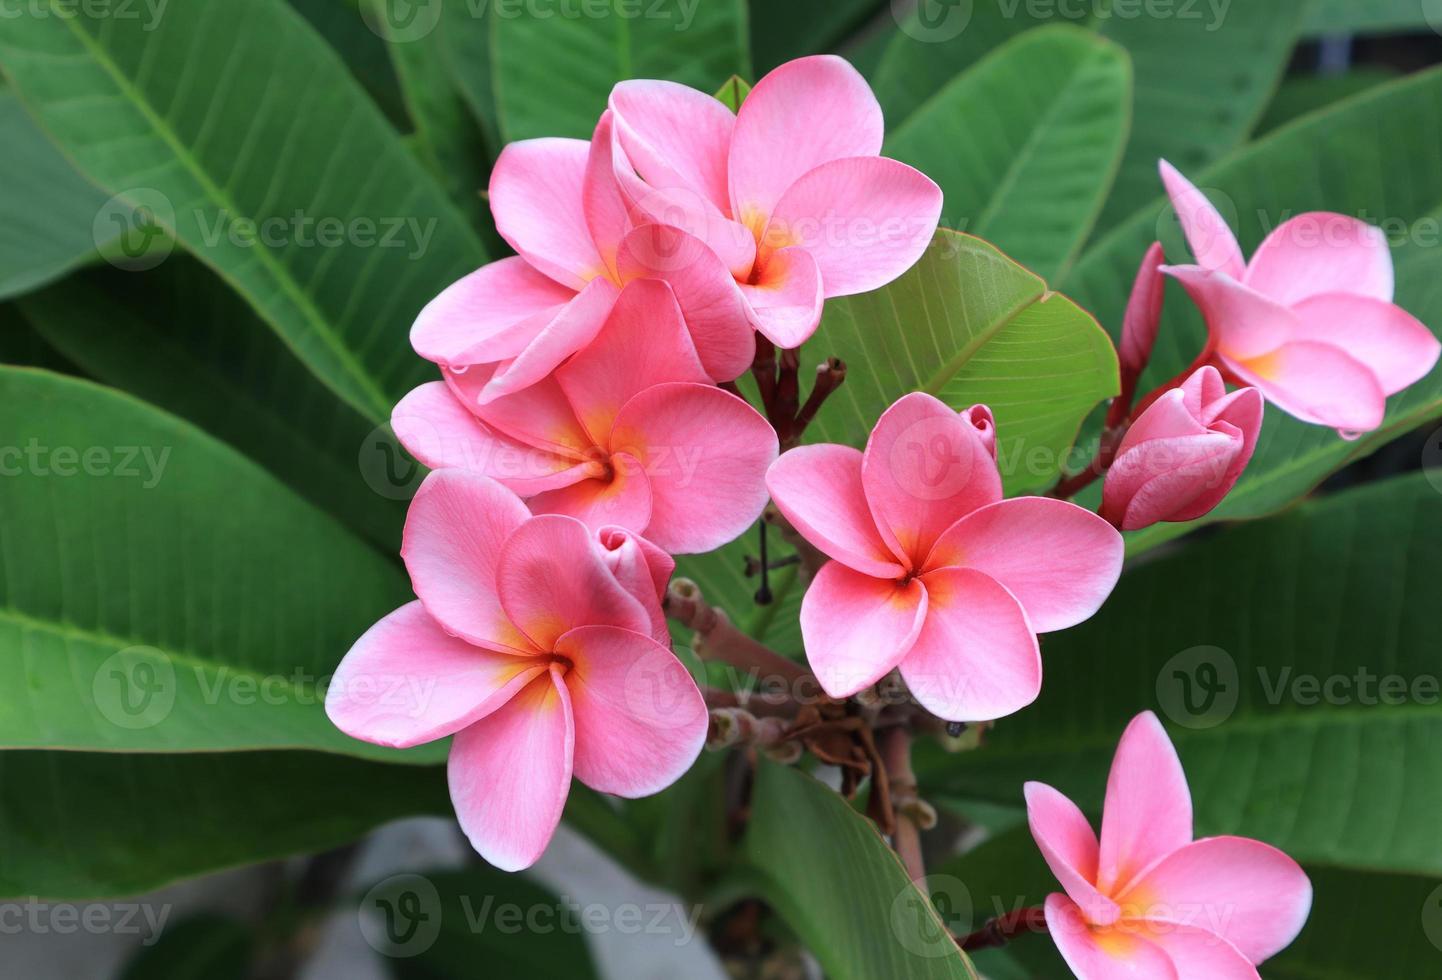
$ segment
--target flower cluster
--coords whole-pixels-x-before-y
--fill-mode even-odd
[[[1162,171],[1197,264],[1168,266],[1160,244],[1145,256],[1122,327],[1120,396],[1111,403],[1095,466],[1042,497],[1004,499],[996,418],[985,404],[959,409],[923,392],[903,395],[878,420],[864,448],[795,444],[801,426],[781,426],[749,405],[732,382],[750,369],[766,391],[760,366],[782,348],[782,363],[818,329],[825,299],[884,287],[918,261],[938,226],[942,193],[924,174],[881,155],[882,112],[861,76],[841,59],[815,56],[781,66],[755,86],[738,112],[688,87],[650,80],[618,84],[589,141],[542,139],[509,145],[495,166],[489,193],[497,229],[517,252],[458,281],[420,312],[411,343],[441,374],[396,405],[392,427],[409,451],[432,470],[411,505],[401,552],[418,600],[387,616],[357,642],[338,669],[326,706],[337,727],[362,740],[403,748],[451,736],[448,777],[459,821],[478,851],[498,868],[521,869],[538,859],[558,824],[573,776],[598,791],[632,798],[662,790],[688,769],[708,739],[708,701],[672,650],[665,613],[675,556],[716,550],[752,527],[771,499],[804,564],[800,622],[807,660],[836,720],[862,721],[849,700],[896,672],[921,709],[949,723],[995,721],[1034,703],[1043,683],[1038,635],[1077,626],[1102,607],[1121,575],[1124,530],[1202,518],[1224,499],[1254,456],[1266,401],[1303,420],[1353,433],[1381,425],[1385,398],[1426,374],[1440,351],[1431,333],[1392,303],[1392,266],[1386,243],[1374,229],[1337,215],[1307,215],[1279,227],[1249,264],[1208,199],[1167,165]],[[1262,844],[1232,839],[1193,841],[1190,798],[1177,757],[1155,717],[1143,715],[1126,731],[1112,776],[1100,842],[1075,805],[1036,783],[1025,792],[1035,838],[1067,892],[1047,900],[1045,919],[1078,976],[1256,976],[1255,965],[1290,942],[1308,913],[1310,887],[1294,862]],[[1181,281],[1205,313],[1211,338],[1191,369],[1137,400],[1161,323],[1165,276]],[[1237,910],[1223,922],[1181,919],[1178,909],[1199,904]],[[1105,473],[1098,514],[1068,499]],[[1332,232],[1324,248],[1298,244],[1302,224]],[[748,639],[748,652],[805,672]]]

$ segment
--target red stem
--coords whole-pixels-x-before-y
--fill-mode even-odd
[[[963,951],[970,952],[1003,946],[1020,935],[1028,933],[1044,933],[1048,931],[1043,907],[1037,906],[1019,910],[991,920],[979,930],[957,941]]]

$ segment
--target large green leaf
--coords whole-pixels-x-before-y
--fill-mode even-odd
[[[387,117],[397,126],[404,125],[407,117],[399,82],[387,51],[383,35],[383,23],[362,15],[359,0],[286,0],[341,57],[353,75]]]
[[[634,3],[627,0],[611,0],[597,17],[592,3],[584,9],[561,10],[517,4],[497,4],[490,12],[494,93],[504,140],[551,136],[590,138],[614,83],[631,77],[674,80],[711,93],[734,74],[751,77],[745,0],[710,0],[704,3]]]
[[[996,243],[1014,259],[1044,278],[1058,278],[1084,243],[1111,186],[1125,145],[1130,116],[1131,72],[1125,51],[1078,28],[1058,26],[1030,32],[1009,42],[933,96],[890,133],[886,153],[925,171],[945,192],[945,224]]]
[[[1437,331],[1442,329],[1442,253],[1435,245],[1442,214],[1442,70],[1435,70],[1379,87],[1325,112],[1309,115],[1206,172],[1190,174],[1202,188],[1220,191],[1224,212],[1237,215],[1239,239],[1249,255],[1269,231],[1290,216],[1313,210],[1335,211],[1382,223],[1395,242],[1398,303]],[[1270,408],[1256,454],[1239,484],[1208,520],[1254,517],[1274,511],[1315,487],[1327,475],[1408,430],[1442,415],[1442,370],[1390,399],[1383,427],[1349,443],[1333,431],[1301,422]],[[1160,203],[1119,228],[1088,253],[1065,284],[1065,289],[1115,333],[1118,329],[1139,259],[1163,226],[1170,258],[1184,261],[1186,252],[1172,232],[1175,221],[1160,222]],[[1202,348],[1207,330],[1187,294],[1172,285],[1152,365],[1143,384],[1161,384],[1181,371]],[[1166,539],[1193,525],[1159,525],[1133,537],[1134,551]]]
[[[442,288],[485,260],[479,240],[336,57],[305,22],[279,0],[173,4],[153,26],[141,18],[90,17],[59,0],[48,0],[40,8],[0,22],[0,60],[24,101],[87,175],[143,210],[121,216],[174,231],[183,243],[237,288],[316,374],[370,418],[379,421],[425,371],[406,345],[406,332],[417,311]]]
[[[195,260],[179,256],[143,276],[107,269],[87,272],[21,300],[23,313],[50,344],[94,377],[196,424],[250,456],[323,510],[347,522],[389,553],[397,550],[404,511],[401,502],[420,478],[387,431],[373,426],[308,372],[242,301]]]
[[[1175,16],[1110,16],[1098,22],[1098,32],[1124,46],[1131,53],[1136,73],[1136,101],[1132,137],[1113,192],[1098,224],[1099,232],[1111,228],[1157,197],[1156,162],[1163,158],[1186,170],[1199,170],[1242,144],[1264,111],[1291,58],[1300,20],[1309,0],[1268,0],[1248,3],[1174,5]]]
[[[4,179],[0,184],[0,300],[20,294],[56,278],[96,256],[98,247],[110,245],[116,236],[114,229],[96,223],[102,219],[107,196],[80,176],[27,115],[14,94],[0,88],[0,137],[5,143],[7,164]]]
[[[763,893],[819,960],[829,977],[841,980],[973,978],[977,976],[966,958],[953,944],[926,896],[911,883],[903,867],[869,821],[848,806],[835,792],[805,773],[764,761],[757,769],[751,823],[746,839],[747,858]]]
[[[1152,169],[1158,156],[1193,169],[1210,163],[1242,143],[1266,105],[1289,60],[1305,0],[1274,0],[1226,5],[1176,3],[1157,15],[1128,3],[1126,12],[1109,10],[1105,4],[1035,4],[1009,0],[924,0],[905,18],[886,49],[873,83],[891,124],[896,126],[951,81],[956,72],[969,68],[1008,39],[1034,26],[1062,23],[1091,28],[1127,49],[1134,63],[1136,103],[1131,139],[1114,189],[1099,220],[1098,229],[1108,229],[1157,196]]]
[[[417,814],[449,815],[444,771],[437,767],[394,766],[304,752],[161,755],[25,751],[0,753],[0,895],[72,899],[132,895],[201,873],[339,846],[387,821]]]
[[[1304,25],[1308,35],[1334,34],[1442,31],[1442,6],[1434,0],[1312,0]]]
[[[374,885],[363,898],[359,910],[364,935],[377,947],[390,953],[389,974],[397,980],[447,980],[477,977],[480,963],[486,976],[543,980],[596,980],[598,974],[585,938],[588,929],[605,928],[609,924],[585,920],[582,909],[573,899],[556,894],[520,875],[508,874],[479,865],[463,871],[396,875]],[[647,915],[653,928],[675,927],[679,942],[687,925],[680,904],[663,921]],[[584,912],[594,915],[594,905]]]
[[[1324,109],[1347,98],[1355,96],[1376,86],[1396,79],[1400,73],[1389,67],[1369,66],[1338,74],[1305,75],[1287,79],[1280,86],[1256,128],[1256,135],[1266,135],[1312,112]]]
[[[1435,644],[1435,570],[1442,558],[1442,481],[1436,471],[1381,483],[1300,508],[1287,516],[1234,529],[1128,572],[1102,611],[1092,621],[1044,642],[1047,675],[1041,699],[1024,713],[1000,723],[982,752],[925,761],[922,782],[930,789],[1015,804],[1028,778],[1053,783],[1091,812],[1099,810],[1111,756],[1129,718],[1152,708],[1168,721],[1192,785],[1199,835],[1238,833],[1272,842],[1300,860],[1369,869],[1442,872],[1442,758],[1434,749],[1442,734],[1442,701]]]
[[[267,748],[314,748],[352,754],[413,758],[349,739],[333,727],[323,711],[324,683],[344,652],[374,621],[410,597],[400,568],[228,447],[181,421],[109,389],[33,369],[0,369],[0,431],[6,432],[0,498],[0,746],[162,752]],[[431,759],[445,750],[439,746],[420,755]]]
[[[814,363],[827,356],[837,356],[855,367],[842,387],[825,404],[807,437],[812,441],[862,445],[882,412],[903,394],[924,390],[961,409],[976,403],[987,403],[996,415],[1000,461],[1009,494],[1034,490],[1050,484],[1088,412],[1118,390],[1116,355],[1111,343],[1089,314],[986,242],[943,229],[925,255],[909,272],[881,290],[828,302],[819,331],[806,348]]]

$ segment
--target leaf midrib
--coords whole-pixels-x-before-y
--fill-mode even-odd
[[[63,16],[57,5],[60,0],[46,0],[52,15],[61,20],[98,65],[110,76],[123,96],[127,98],[213,202],[237,214],[249,214],[248,209],[240,208],[209,176],[200,163],[104,49],[84,28],[74,22],[80,19]],[[391,402],[381,388],[333,332],[325,317],[284,265],[278,261],[268,248],[261,247],[254,250],[257,260],[301,311],[314,330],[372,402],[365,414],[374,420],[386,417]],[[266,309],[257,306],[257,311],[292,350],[299,354],[293,341]],[[244,295],[246,291],[220,265],[207,261],[218,274]],[[209,258],[202,250],[194,252],[203,258]],[[172,229],[181,240],[178,229]]]

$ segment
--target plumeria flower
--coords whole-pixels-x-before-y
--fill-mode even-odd
[[[411,332],[412,347],[423,357],[449,369],[483,368],[488,381],[474,393],[483,403],[523,389],[541,380],[596,337],[626,283],[644,279],[666,279],[680,304],[708,381],[730,381],[746,371],[754,359],[754,336],[729,271],[709,249],[678,229],[636,226],[620,197],[613,158],[610,113],[601,119],[593,141],[551,138],[510,143],[496,161],[488,191],[497,230],[519,255],[488,264],[445,290],[421,312]]]
[[[1258,389],[1247,387],[1228,394],[1220,373],[1209,365],[1195,371],[1180,387],[1169,390],[1149,406],[1129,428],[1106,475],[1101,515],[1122,530],[1137,530],[1162,521],[1183,522],[1199,519],[1219,505],[1235,484],[1253,455],[1263,418],[1264,401]]]
[[[863,77],[849,63],[835,56],[814,56],[782,64],[758,82],[736,114],[713,97],[680,84],[661,81],[625,81],[614,88],[609,104],[620,154],[617,172],[629,209],[651,221],[680,227],[704,241],[732,271],[754,327],[780,347],[795,348],[812,335],[820,320],[824,299],[875,290],[900,276],[920,258],[936,233],[943,194],[934,182],[908,165],[880,156],[884,133],[882,110]]]
[[[989,412],[974,410],[959,414],[928,394],[916,393],[903,397],[880,417],[864,452],[838,445],[809,445],[786,452],[771,468],[766,480],[776,505],[801,535],[833,559],[819,570],[802,603],[801,626],[808,659],[824,690],[835,699],[850,696],[898,668],[919,702],[941,718],[958,721],[990,720],[1008,715],[1033,702],[1040,691],[1042,671],[1036,634],[1070,627],[1094,615],[1119,579],[1123,548],[1120,534],[1098,516],[1065,501],[1035,498],[1003,500]]]
[[[778,453],[777,437],[769,423],[743,400],[710,384],[671,288],[660,281],[641,280],[626,286],[595,341],[554,373],[513,394],[487,400],[489,368],[446,369],[443,381],[421,386],[396,405],[391,422],[398,438],[416,458],[431,468],[464,467],[494,477],[528,499],[532,512],[569,514],[596,528],[612,524],[635,531],[673,554],[708,552],[736,538],[758,518],[767,501],[763,475]]]
[[[1025,790],[1031,833],[1066,894],[1050,894],[1044,907],[1048,928],[1068,965],[1080,980],[1258,980],[1257,966],[1290,944],[1300,932],[1310,912],[1313,888],[1300,867],[1285,854],[1263,843],[1234,836],[1193,840],[1192,801],[1181,763],[1159,720],[1150,711],[1135,718],[1122,737],[1108,780],[1100,842],[1082,812],[1062,794],[1044,784],[1028,783]]]
[[[1217,361],[1239,383],[1256,386],[1270,402],[1302,421],[1336,428],[1345,436],[1377,429],[1385,417],[1385,399],[1426,376],[1437,362],[1442,346],[1429,329],[1394,303],[1394,268],[1386,237],[1379,229],[1341,214],[1307,213],[1285,222],[1269,235],[1248,264],[1230,228],[1204,195],[1166,162],[1161,163],[1162,176],[1197,263],[1164,269],[1189,291],[1207,320]]]
[[[450,792],[461,826],[480,855],[499,868],[518,871],[539,859],[559,822],[573,775],[597,791],[627,797],[651,795],[671,784],[691,766],[705,742],[708,710],[690,675],[669,649],[658,599],[673,566],[655,547],[615,528],[596,535],[574,519],[561,516],[532,517],[515,494],[484,476],[454,469],[429,475],[411,505],[401,550],[418,599],[377,622],[344,657],[327,692],[326,711],[338,728],[359,739],[402,749],[454,735],[447,766]]]

